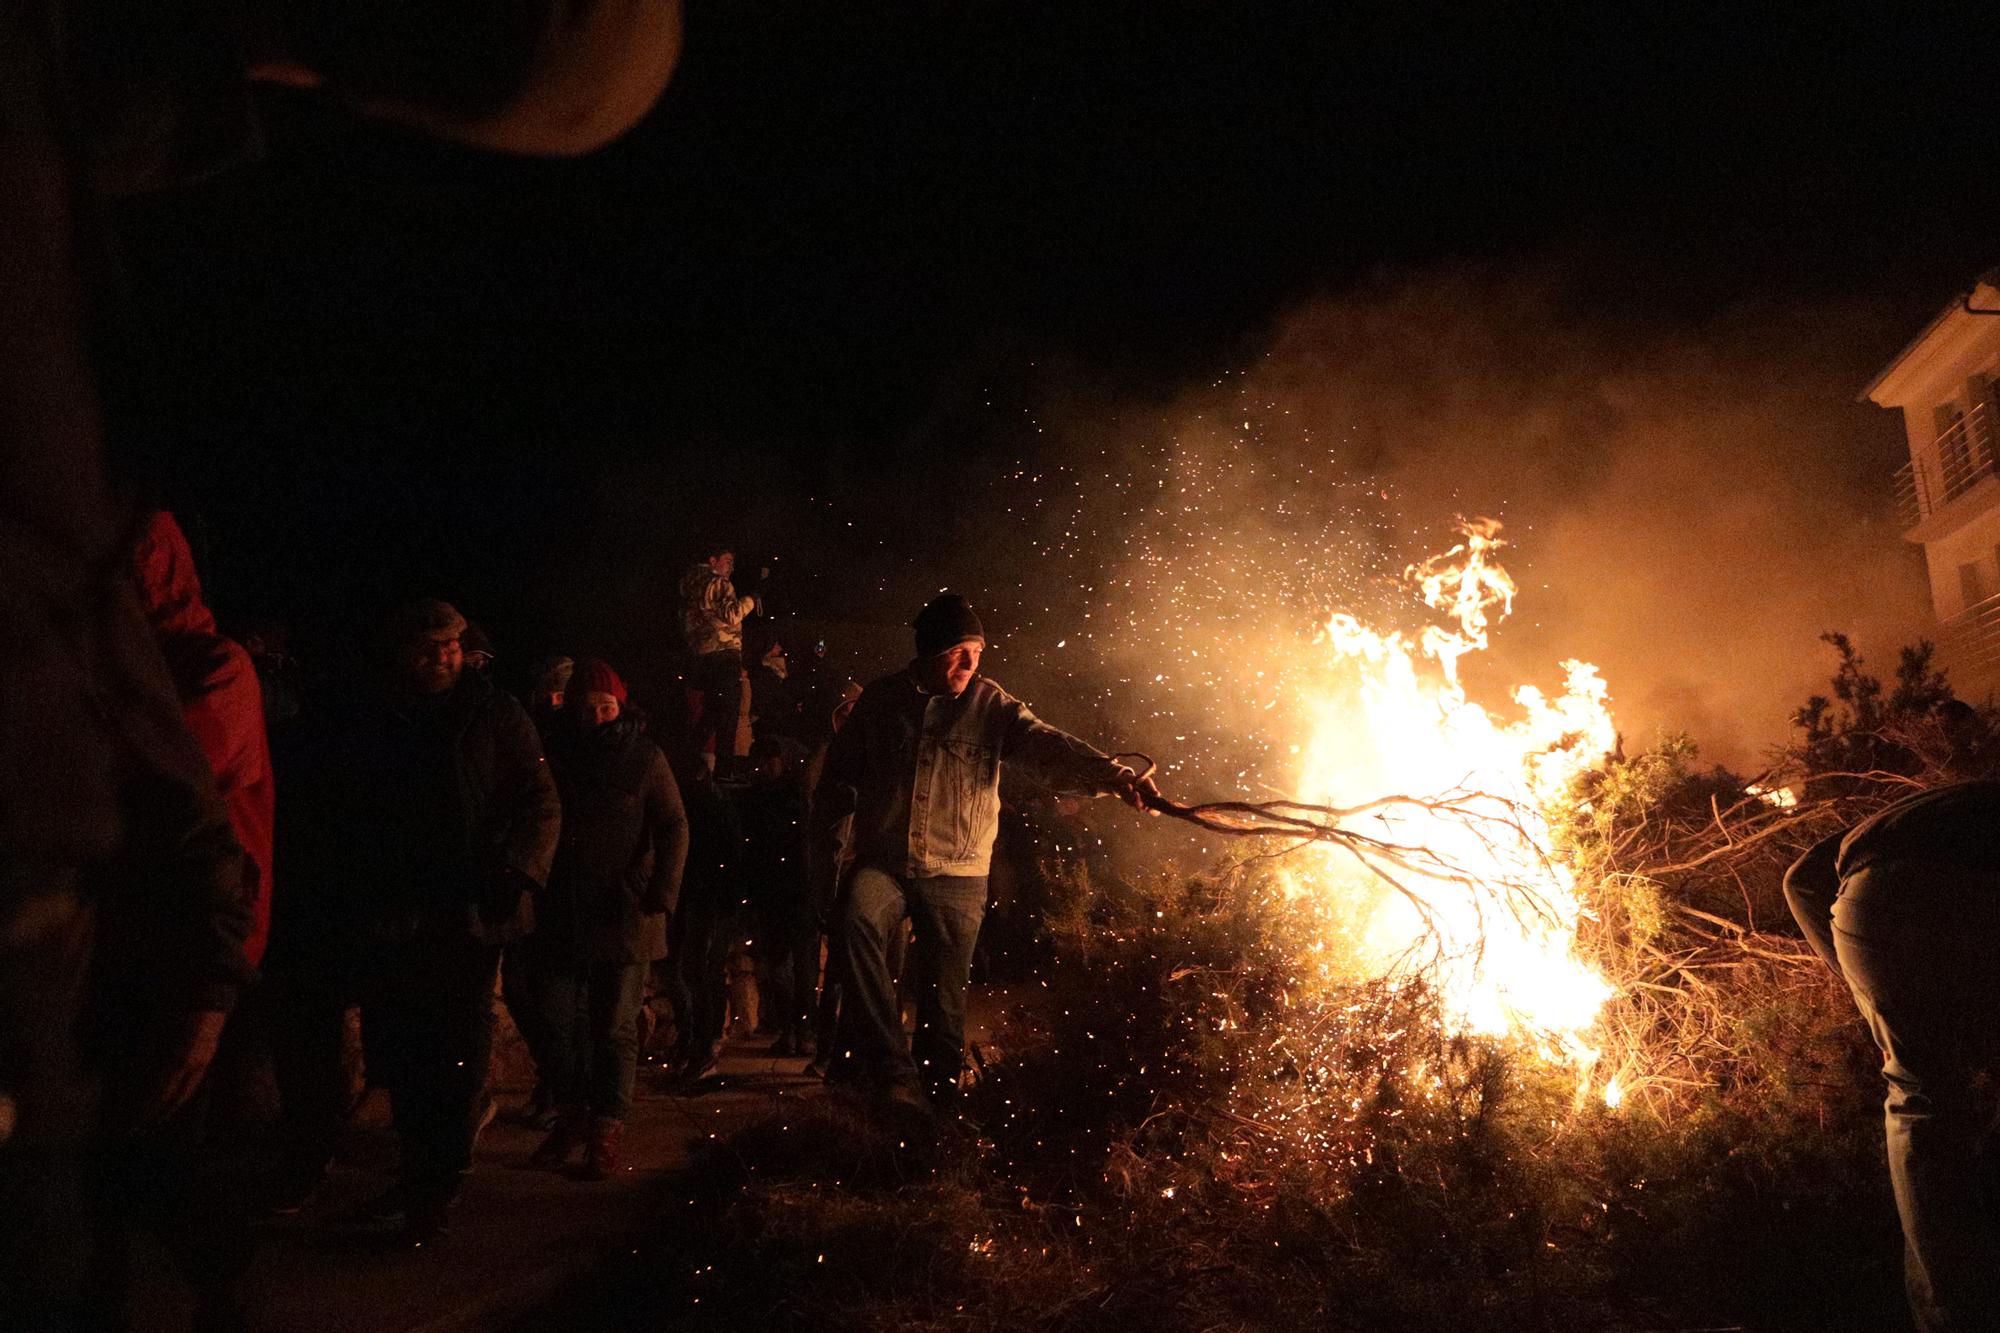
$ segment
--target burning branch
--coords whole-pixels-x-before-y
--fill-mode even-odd
[[[1429,798],[1393,794],[1347,808],[1282,799],[1259,802],[1224,801],[1184,804],[1158,794],[1147,797],[1147,808],[1218,834],[1241,837],[1281,837],[1295,840],[1278,854],[1287,854],[1318,842],[1338,847],[1408,900],[1436,935],[1433,902],[1405,881],[1408,875],[1457,885],[1466,890],[1473,909],[1483,915],[1486,900],[1504,901],[1522,926],[1559,924],[1557,911],[1526,876],[1495,875],[1491,867],[1505,865],[1510,857],[1521,858],[1543,875],[1552,868],[1547,852],[1531,831],[1531,816],[1517,801],[1491,793],[1460,787]],[[1486,854],[1481,871],[1423,844],[1411,844],[1371,835],[1347,826],[1349,821],[1372,816],[1389,823],[1398,815],[1446,822],[1469,833]],[[1113,758],[1133,765],[1145,779],[1157,772],[1157,763],[1144,753],[1128,752]]]

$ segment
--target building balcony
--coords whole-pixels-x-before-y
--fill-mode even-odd
[[[1951,671],[1952,680],[1962,693],[1977,698],[1979,686],[1990,688],[2000,681],[2000,593],[1973,604],[1961,613],[1940,624],[1939,648],[1941,660]]]
[[[1996,463],[1993,411],[1983,400],[1896,473],[1894,487],[1899,514],[1910,540],[1927,540],[1956,525],[1947,518],[1934,522],[1990,478],[2000,477],[2000,468]]]

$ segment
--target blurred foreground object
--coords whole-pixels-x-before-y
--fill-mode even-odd
[[[1977,1089],[1995,1067],[1994,1020],[2000,1001],[2000,783],[1974,780],[1919,792],[1816,844],[1785,874],[1785,895],[1801,928],[1819,956],[1845,979],[1883,1057],[1885,1134],[1890,1175],[1905,1239],[1905,1285],[1916,1325],[1926,1333],[1992,1327],[2000,1322],[2000,1229],[1994,1225],[1980,1163],[1991,1151],[1994,1128]]]

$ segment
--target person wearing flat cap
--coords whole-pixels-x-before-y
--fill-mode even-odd
[[[905,669],[866,686],[832,743],[811,804],[814,859],[840,882],[831,936],[844,965],[839,1074],[891,1102],[932,1114],[951,1109],[963,1061],[965,1002],[973,950],[986,908],[987,880],[998,824],[1002,767],[1020,764],[1057,791],[1118,795],[1139,809],[1155,792],[1150,781],[1079,739],[1043,722],[1024,704],[977,670],[986,641],[980,620],[965,597],[947,592],[928,603],[914,620],[916,656]],[[916,931],[907,980],[917,1002],[917,1032],[906,1042],[887,953],[906,916]]]
[[[360,1006],[369,1076],[388,1088],[399,1147],[398,1184],[377,1212],[402,1217],[413,1240],[441,1233],[482,1120],[491,1036],[491,999],[502,946],[531,928],[531,897],[548,881],[562,820],[558,794],[537,734],[522,705],[477,673],[464,670],[464,618],[448,603],[425,599],[402,608],[389,622],[387,672],[330,716],[311,738],[310,773],[293,792],[301,823],[291,836],[303,871],[324,884],[326,931],[339,935]]]

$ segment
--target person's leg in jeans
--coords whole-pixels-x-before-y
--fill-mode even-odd
[[[1833,906],[1841,891],[1836,865],[1842,834],[1836,834],[1817,843],[1789,867],[1783,879],[1783,891],[1793,916],[1806,940],[1825,964],[1837,974],[1842,970],[1837,956],[1833,918]]]
[[[164,1122],[135,1135],[119,1136],[103,1145],[93,1178],[96,1234],[83,1326],[95,1328],[133,1327],[132,1239],[138,1232],[155,1236],[174,1259],[195,1297],[196,1327],[229,1327],[243,1321],[236,1287],[251,1263],[253,1248],[250,1218],[228,1167],[231,1154],[210,1139],[213,1087],[205,1083],[189,1102]]]
[[[421,938],[402,951],[408,965],[390,991],[392,1016],[400,1032],[402,1060],[396,1081],[390,1085],[393,1115],[400,1147],[399,1174],[414,1227],[442,1223],[442,1211],[455,1197],[461,1175],[471,1167],[475,1107],[486,1080],[491,1047],[491,996],[498,964],[498,948],[472,939]]]
[[[716,772],[726,775],[734,768],[736,735],[742,704],[743,680],[743,661],[741,653],[733,650],[721,650],[702,655],[697,661],[696,679],[703,693],[697,733],[698,742],[705,746],[712,745]]]
[[[267,965],[274,1013],[273,1061],[280,1101],[281,1162],[272,1189],[272,1205],[281,1212],[295,1211],[315,1189],[332,1162],[349,1107],[349,1091],[344,1059],[346,1012],[352,990],[329,960],[288,959]]]
[[[696,1079],[707,1070],[721,1043],[727,1004],[727,958],[735,917],[712,902],[683,903],[677,913],[678,951],[669,958],[675,971],[677,1013],[684,1001],[686,1006],[681,1043],[685,1052],[682,1075]]]
[[[635,1080],[638,1051],[638,1012],[644,996],[645,963],[599,964],[591,966],[587,1000],[591,1043],[588,1067],[588,1105],[593,1118],[623,1121],[629,1113]]]
[[[754,944],[752,952],[757,966],[756,984],[759,1004],[759,1031],[777,1033],[782,1039],[775,1052],[783,1055],[783,1038],[787,1031],[785,1021],[792,1004],[792,976],[789,933],[783,904],[774,900],[775,886],[764,886],[759,889],[760,902],[754,918]]]
[[[430,1009],[418,996],[422,975],[407,948],[371,940],[357,960],[356,994],[360,1015],[361,1035],[367,1082],[388,1091],[400,1156],[409,1152],[405,1136],[415,1066],[419,1063],[424,1042],[417,1018]]]
[[[499,945],[467,940],[462,957],[462,967],[454,972],[454,988],[449,997],[448,1058],[439,1065],[445,1077],[445,1090],[457,1110],[456,1133],[452,1138],[450,1156],[458,1175],[471,1170],[473,1149],[480,1129],[479,1108],[490,1077],[494,1017],[493,1002],[501,951]]]
[[[559,1167],[584,1140],[588,1126],[588,1036],[585,1026],[585,973],[571,958],[544,957],[537,972],[536,1017],[545,1043],[546,1063],[541,1072],[549,1089],[556,1115],[546,1135],[529,1157],[531,1166]]]
[[[904,1033],[895,980],[887,961],[893,937],[904,930],[903,921],[912,908],[899,881],[883,871],[865,867],[853,872],[840,909],[839,925],[844,961],[840,1048],[860,1081],[882,1088],[901,1085],[913,1089],[921,1085]]]
[[[768,1015],[765,1024],[779,1035],[773,1052],[782,1055],[806,1054],[812,1038],[814,1008],[819,967],[819,932],[801,891],[794,899],[774,901],[764,913],[765,921],[759,932],[759,951],[764,969],[763,1001]]]
[[[791,926],[789,956],[792,1002],[786,1018],[796,1053],[805,1055],[813,1038],[817,987],[820,970],[820,932],[809,908],[801,905]]]
[[[824,936],[826,943],[825,965],[818,996],[814,1030],[815,1053],[814,1066],[822,1072],[829,1070],[838,1053],[838,1032],[842,998],[840,950],[832,936]]]
[[[615,964],[598,963],[588,967],[585,993],[589,1047],[587,1078],[590,1119],[584,1177],[601,1181],[619,1172],[623,1123],[630,1108],[638,1051],[638,1013],[644,997],[645,964],[636,962]]]
[[[718,1053],[724,1040],[729,1004],[730,961],[742,915],[733,905],[718,908],[710,918],[702,942],[695,982],[700,1023],[697,1032],[702,1057],[705,1061]]]
[[[1970,883],[1935,865],[1877,864],[1847,877],[1833,910],[1837,958],[1884,1059],[1886,1152],[1906,1244],[1906,1279],[1913,1315],[1927,1333],[2000,1326],[2000,1238],[1985,1203],[1977,1160],[1989,1127],[1980,1115],[1972,1079],[1984,1051],[1981,1031],[2000,1003],[2000,885]]]
[[[674,1042],[667,1061],[676,1071],[694,1056],[695,1001],[690,983],[689,955],[694,935],[692,928],[697,910],[695,904],[685,900],[678,905],[668,921],[668,952],[658,969],[661,988],[672,1010],[674,1023]]]
[[[535,1086],[526,1112],[531,1123],[556,1108],[557,1085],[550,1080],[547,1069],[552,1038],[544,1025],[545,999],[541,974],[549,963],[540,956],[544,947],[533,935],[507,943],[503,951],[501,966],[501,993],[503,1002],[535,1066]]]
[[[971,962],[985,908],[988,882],[984,876],[954,876],[912,880],[908,899],[916,936],[910,962],[917,1012],[916,1028],[911,1045],[915,1065],[934,1107],[947,1111],[955,1102],[963,1059],[966,1000]]]

